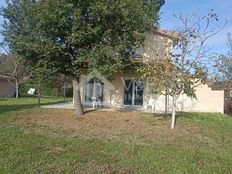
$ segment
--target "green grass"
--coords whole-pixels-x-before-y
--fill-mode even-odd
[[[35,110],[40,110],[36,108],[36,98],[23,98],[21,99],[0,99],[0,173],[113,173],[160,173],[200,173],[204,174],[207,173],[211,174],[216,173],[232,173],[232,120],[230,117],[216,113],[178,113],[177,126],[177,130],[179,129],[191,127],[190,133],[182,136],[178,136],[168,143],[160,141],[151,141],[147,144],[132,143],[126,144],[119,141],[99,139],[83,139],[78,136],[68,136],[68,132],[61,130],[35,124],[33,125],[26,125],[16,121],[23,117],[32,117]],[[55,98],[45,98],[41,100],[43,104],[60,102],[63,99]],[[154,126],[159,125],[159,120],[153,124],[155,116],[149,115],[145,122]],[[170,131],[170,134],[174,136],[179,131]],[[161,119],[162,122],[170,121],[166,115],[165,119]],[[163,135],[159,131],[157,134]]]
[[[17,99],[15,98],[0,98],[0,108],[1,116],[4,116],[4,114],[9,112],[10,113],[18,113],[15,111],[17,111],[34,108],[37,106],[38,106],[38,101],[37,97],[25,97]],[[50,97],[48,96],[46,97],[42,97],[41,100],[41,105],[46,105],[50,104],[61,103],[63,102],[63,98],[54,97]],[[71,99],[69,98],[66,100],[71,101]]]

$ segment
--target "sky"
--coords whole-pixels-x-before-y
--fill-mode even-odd
[[[0,8],[2,8],[6,6],[5,0],[0,0]],[[2,31],[3,18],[0,14],[0,31]],[[0,42],[2,42],[3,38],[1,34],[0,35]],[[0,52],[2,52],[3,50],[3,52],[5,51],[0,48]]]
[[[231,20],[232,18],[232,0],[166,0],[165,4],[161,9],[161,14],[160,25],[162,29],[171,30],[171,31],[179,26],[178,21],[173,17],[173,13],[179,14],[180,13],[184,15],[184,16],[189,15],[195,12],[199,13],[199,15],[207,15],[210,10],[214,8],[215,12],[219,15],[219,22],[224,23],[222,22],[226,19]],[[232,32],[232,22],[229,22],[222,31],[208,41],[208,45],[214,49],[212,50],[216,53],[225,53],[228,51],[227,40],[227,34],[228,32]],[[6,5],[5,0],[0,0],[0,7],[4,7]],[[0,25],[3,23],[3,19],[0,15]],[[2,36],[0,34],[0,41],[2,40]]]
[[[173,17],[173,13],[178,14],[182,14],[183,16],[187,16],[192,14],[193,13],[197,13],[202,16],[203,16],[207,15],[209,11],[213,9],[217,14],[219,17],[219,25],[223,24],[226,18],[229,21],[221,32],[220,32],[215,36],[209,40],[208,41],[207,45],[212,48],[213,52],[216,53],[220,54],[222,53],[226,53],[229,49],[227,45],[227,33],[230,32],[232,33],[232,22],[230,21],[232,18],[232,0],[166,0],[165,4],[161,9],[161,14],[160,25],[162,29],[171,30],[171,31],[179,26],[178,20]]]

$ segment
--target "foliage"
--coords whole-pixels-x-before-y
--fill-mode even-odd
[[[168,95],[172,96],[177,95],[183,93],[190,97],[195,98],[196,98],[195,91],[195,87],[198,83],[198,82],[202,84],[203,83],[205,82],[206,74],[199,67],[194,73],[190,73],[187,71],[185,71],[171,62],[170,60],[165,60],[157,62],[151,64],[147,64],[147,65],[142,67],[138,67],[137,71],[139,75],[139,76],[144,78],[148,77],[148,89],[150,93],[152,93],[160,95]]]
[[[11,49],[15,50],[19,54],[32,61],[32,63],[36,63],[41,60],[48,62],[60,72],[70,74],[74,76],[78,76],[80,72],[80,68],[84,63],[88,62],[88,67],[96,69],[106,76],[108,76],[117,71],[122,70],[124,64],[131,50],[143,41],[143,35],[144,31],[152,29],[157,23],[158,16],[157,11],[164,1],[159,1],[160,5],[153,1],[148,2],[139,0],[133,1],[129,0],[117,1],[79,1],[67,0],[45,1],[34,4],[29,0],[21,1],[20,0],[9,2],[7,7],[3,11],[5,19],[6,17],[3,34]]]
[[[33,66],[39,66],[40,73],[48,70],[46,67],[50,67],[49,71],[53,71],[53,69],[59,73],[69,75],[73,77],[74,91],[74,103],[78,115],[83,115],[83,109],[81,105],[81,101],[79,87],[79,76],[82,68],[86,68],[90,71],[95,70],[109,78],[113,73],[125,70],[129,61],[130,53],[142,43],[144,39],[144,32],[152,29],[158,25],[158,12],[165,0],[154,1],[156,0],[121,0],[117,1],[107,0],[94,1],[90,0],[86,1],[66,0],[54,0],[35,2],[28,0],[10,0],[6,8],[2,9],[5,19],[3,35],[10,48],[18,54],[30,61]],[[46,66],[40,67],[41,63]]]
[[[223,54],[217,57],[216,58],[216,64],[215,66],[217,70],[217,79],[221,80],[222,81],[227,81],[227,82],[232,80],[232,38],[231,33],[228,33],[228,42],[229,50],[227,54]]]

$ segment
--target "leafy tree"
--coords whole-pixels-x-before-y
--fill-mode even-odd
[[[15,88],[15,95],[17,99],[19,96],[19,85],[24,82],[28,81],[31,77],[32,76],[30,70],[26,65],[24,60],[14,54],[10,54],[1,54],[0,57],[0,77],[7,79]],[[12,79],[14,82],[15,83],[11,83]]]
[[[56,97],[60,96],[58,97],[64,96],[65,90],[64,92],[65,88],[64,90],[64,85],[66,86],[72,82],[71,79],[62,74],[58,74],[60,73],[56,74],[55,74],[50,81],[46,82],[46,85],[51,88],[53,89],[54,95],[58,96]]]
[[[38,83],[38,107],[40,106],[41,94],[41,85],[42,83],[47,84],[52,83],[53,80],[54,82],[56,75],[57,77],[57,69],[50,64],[51,63],[43,59],[40,59],[34,66],[34,72],[33,70],[34,79],[36,79]]]
[[[130,60],[129,58],[132,51],[138,47],[144,40],[144,32],[152,29],[158,25],[158,12],[160,8],[164,3],[164,0],[121,0],[117,1],[111,0],[101,0],[97,1],[91,0],[50,0],[33,3],[29,0],[13,0],[8,2],[7,7],[3,9],[3,14],[5,18],[4,30],[3,35],[10,48],[34,64],[41,60],[47,62],[51,67],[56,68],[57,72],[67,75],[72,76],[74,88],[74,103],[77,115],[83,115],[83,111],[80,98],[80,92],[79,79],[82,68],[86,68],[90,71],[95,70],[109,78],[116,72],[124,71],[127,67],[126,66]]]

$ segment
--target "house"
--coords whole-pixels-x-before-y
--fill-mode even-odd
[[[13,97],[14,95],[15,89],[13,85],[12,86],[11,82],[3,78],[0,78],[0,97]]]
[[[149,88],[149,78],[142,80],[136,80],[133,73],[118,73],[114,75],[114,81],[109,81],[107,80],[99,74],[96,74],[97,78],[91,78],[87,71],[83,70],[81,76],[80,83],[80,87],[81,99],[84,106],[92,106],[93,98],[97,99],[101,102],[104,107],[115,109],[127,109],[144,110],[145,108],[148,110],[152,108],[148,105],[152,105],[153,111],[161,112],[165,110],[165,105],[170,111],[171,107],[171,97],[165,96],[158,96],[149,94],[148,90]],[[190,98],[184,95],[180,96],[177,102],[177,110],[182,111],[216,112],[224,112],[224,90],[212,90],[210,86],[206,85],[202,85],[196,88],[196,92],[198,99],[196,100]],[[149,60],[154,59],[166,59],[170,58],[173,46],[175,44],[176,36],[172,33],[161,30],[155,30],[149,34],[147,32],[144,47],[144,57]]]

